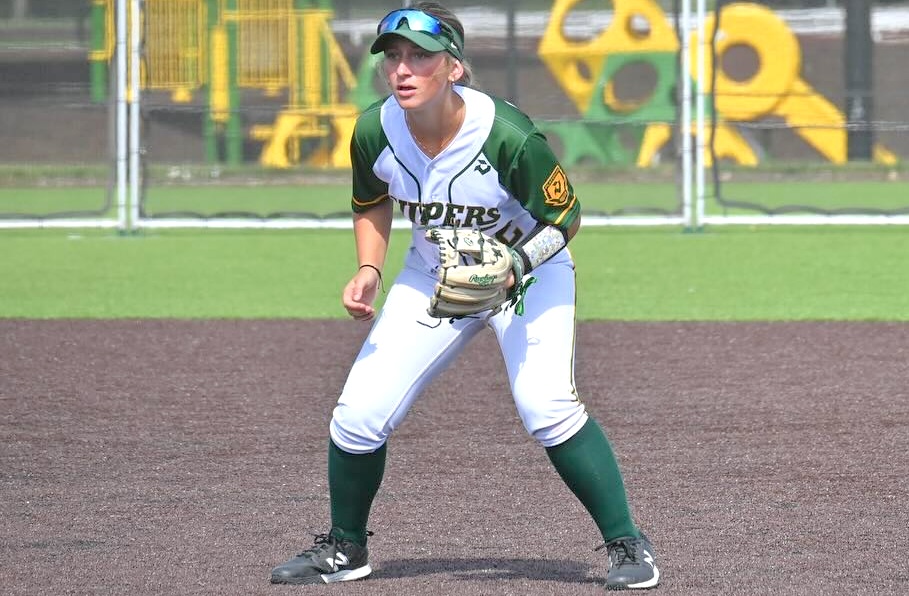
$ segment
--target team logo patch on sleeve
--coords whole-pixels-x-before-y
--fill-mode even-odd
[[[569,188],[567,178],[561,166],[557,165],[553,170],[543,186],[543,190],[546,204],[557,207],[561,207],[567,204],[569,197]]]

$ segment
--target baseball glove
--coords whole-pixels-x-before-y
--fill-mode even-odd
[[[522,283],[523,273],[523,261],[511,248],[480,231],[443,227],[437,227],[426,230],[425,239],[439,246],[440,264],[437,283],[427,311],[430,316],[438,318],[459,318],[491,310],[494,315],[510,302],[509,306],[517,305],[516,313],[523,314],[522,301],[528,282]],[[506,287],[510,272],[514,273],[515,284],[510,289]]]

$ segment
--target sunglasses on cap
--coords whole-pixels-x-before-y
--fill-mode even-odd
[[[391,12],[381,20],[377,28],[377,35],[381,36],[386,33],[394,33],[406,24],[407,28],[411,31],[424,33],[434,36],[442,36],[453,44],[453,51],[449,44],[443,44],[448,51],[460,60],[463,43],[458,32],[445,22],[427,13],[412,9],[400,9]]]

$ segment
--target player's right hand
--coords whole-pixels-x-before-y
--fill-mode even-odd
[[[381,281],[376,271],[370,268],[361,268],[345,287],[342,296],[342,304],[352,318],[359,320],[368,321],[373,319],[375,315],[375,310],[373,306]]]

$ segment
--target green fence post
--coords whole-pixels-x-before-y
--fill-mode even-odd
[[[320,64],[322,77],[322,103],[327,104],[332,103],[334,99],[330,96],[331,90],[331,80],[332,74],[331,69],[330,46],[328,40],[322,39],[320,46],[321,48]],[[332,4],[330,0],[316,0],[315,3],[317,9],[332,11]]]
[[[239,111],[240,103],[240,97],[238,83],[238,62],[239,58],[238,39],[238,23],[235,17],[227,20],[228,56],[228,84],[230,100],[230,116],[227,123],[226,144],[227,162],[232,165],[240,165],[243,160],[243,142],[241,120]],[[226,8],[233,15],[237,15],[237,0],[226,0]]]
[[[207,81],[208,107],[204,120],[203,130],[205,158],[208,163],[215,163],[220,162],[218,144],[217,125],[213,117],[212,108],[212,80],[216,66],[216,59],[213,45],[211,41],[211,35],[214,31],[219,21],[219,0],[207,0],[207,19],[206,28],[209,33],[208,72]]]
[[[295,20],[295,30],[297,33],[296,45],[287,50],[295,53],[295,62],[297,72],[291,74],[290,81],[296,87],[288,90],[291,98],[296,97],[298,101],[303,102],[305,95],[304,73],[306,68],[304,50],[304,30],[303,21],[298,12],[312,7],[311,0],[294,0],[293,5],[295,13],[293,17]]]
[[[93,0],[91,10],[91,56],[90,79],[90,90],[92,102],[102,103],[107,99],[107,73],[109,57],[106,52],[107,26],[107,13],[105,0]]]

